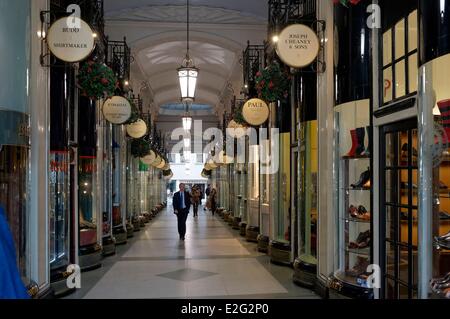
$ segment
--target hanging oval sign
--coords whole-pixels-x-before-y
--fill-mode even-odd
[[[147,126],[145,122],[141,119],[140,119],[134,123],[127,125],[127,132],[129,136],[136,139],[141,138],[146,135],[147,131]]]
[[[113,124],[117,124],[118,125],[123,124],[129,120],[131,116],[131,105],[129,101],[125,98],[120,96],[114,96],[114,97],[107,99],[104,104],[102,110],[103,114],[107,121]]]
[[[142,158],[141,159],[142,162],[147,165],[152,165],[152,164],[156,159],[156,153],[155,155],[154,151],[150,151],[150,153],[144,157]]]
[[[160,165],[162,161],[162,159],[158,154],[155,160],[151,165],[155,167],[156,167]]]
[[[167,162],[163,159],[162,159],[160,164],[156,166],[156,168],[161,169],[163,169],[165,167],[166,163]]]
[[[263,124],[268,120],[270,112],[269,107],[266,102],[260,99],[251,99],[245,103],[242,112],[244,118],[247,123],[253,126],[259,126]]]
[[[46,39],[48,47],[52,54],[56,56],[60,60],[71,63],[79,62],[87,58],[95,50],[95,42],[94,33],[91,27],[83,20],[77,17],[66,17],[60,19],[53,23],[49,29]],[[69,21],[71,25],[77,26],[78,27],[69,26]]]
[[[308,26],[301,24],[294,24],[287,27],[281,31],[276,47],[276,51],[281,60],[290,67],[297,68],[301,68],[310,65],[318,56],[320,47],[320,43],[317,34]]]

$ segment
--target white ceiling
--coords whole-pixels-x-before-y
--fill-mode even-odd
[[[267,9],[267,0],[190,0],[191,36],[191,57],[200,71],[198,83],[196,103],[211,106],[213,116],[220,115],[224,107],[230,104],[229,98],[234,94],[239,96],[242,85],[242,53],[249,41],[254,44],[261,44],[266,37]],[[161,106],[174,105],[180,101],[180,92],[176,70],[180,67],[186,52],[186,0],[126,0],[104,0],[107,32],[111,40],[117,40],[127,37],[127,42],[131,47],[134,60],[132,80],[133,88],[141,86],[142,80],[149,83],[151,94],[151,107],[156,108],[158,113],[168,115],[168,110],[158,111]]]

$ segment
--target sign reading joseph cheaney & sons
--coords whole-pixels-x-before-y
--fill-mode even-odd
[[[249,124],[253,126],[259,126],[263,124],[268,120],[270,112],[267,103],[260,99],[251,99],[245,103],[242,112],[245,121]]]
[[[316,33],[308,26],[300,24],[294,24],[287,27],[280,33],[276,48],[276,52],[282,61],[289,66],[295,68],[301,68],[310,65],[317,57],[319,52],[320,46],[319,40]]]
[[[59,59],[66,62],[73,63],[81,61],[87,58],[93,51],[95,47],[95,42],[94,33],[90,26],[84,21],[76,17],[72,17],[69,19],[76,19],[74,24],[80,27],[68,27],[68,18],[67,18],[62,18],[53,23],[50,28],[46,39],[50,51]]]

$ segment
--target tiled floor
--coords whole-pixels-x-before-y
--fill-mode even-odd
[[[188,231],[185,243],[178,241],[176,217],[168,209],[148,225],[145,230],[138,232],[128,245],[119,247],[116,256],[105,259],[102,268],[82,274],[82,289],[66,298],[109,299],[185,298],[319,298],[310,291],[292,284],[292,269],[271,264],[268,257],[257,252],[255,244],[248,243],[219,218],[201,210],[196,221],[190,214],[187,225]]]

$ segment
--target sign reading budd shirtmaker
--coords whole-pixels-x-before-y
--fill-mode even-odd
[[[119,96],[115,96],[110,98],[104,103],[103,108],[103,114],[107,121],[113,124],[117,124],[118,125],[123,124],[129,120],[131,115],[131,107],[130,103],[126,98]]]
[[[310,65],[317,57],[319,52],[320,46],[319,40],[316,33],[308,26],[300,24],[294,24],[287,27],[280,33],[278,42],[276,47],[276,51],[281,60],[290,67],[299,68]]]
[[[270,112],[267,103],[260,99],[252,99],[247,101],[244,106],[242,112],[245,121],[249,124],[253,126],[259,126],[263,124],[268,120]]]
[[[76,19],[74,25],[80,26],[74,28],[68,26],[68,17],[62,18],[53,23],[48,32],[47,39],[49,50],[59,59],[66,62],[73,63],[81,61],[87,58],[93,51],[95,47],[95,42],[94,33],[90,26],[84,21],[76,17],[71,17],[70,19]]]

